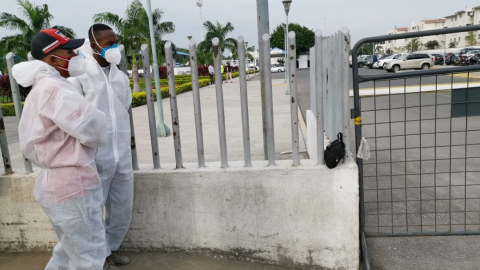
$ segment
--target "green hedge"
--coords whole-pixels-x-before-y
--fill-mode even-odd
[[[15,110],[14,103],[2,103],[1,105],[1,109],[4,117],[7,116],[15,116]],[[23,105],[23,102],[22,103]]]
[[[136,107],[144,105],[147,103],[146,96],[146,92],[137,92],[132,94],[132,107]],[[192,83],[190,82],[176,87],[176,93],[178,94],[193,90],[192,89]],[[166,98],[169,97],[169,91],[168,87],[162,87],[161,90],[162,98]],[[208,85],[210,81],[209,79],[201,79],[203,80],[199,80],[199,86],[200,88]],[[154,99],[156,102],[156,92],[154,89],[153,92]]]

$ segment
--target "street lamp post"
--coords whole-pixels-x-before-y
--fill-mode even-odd
[[[286,34],[285,41],[286,39],[285,56],[285,62],[286,74],[286,78],[288,78],[290,74],[289,73],[289,65],[287,64],[289,61],[289,48],[288,50],[289,45],[287,37],[288,35],[288,16],[292,0],[285,0],[281,2],[283,3],[286,15]],[[287,86],[286,95],[290,95],[290,80],[287,80]]]
[[[252,55],[253,57],[253,65],[254,63],[253,67],[254,71],[254,76],[256,73],[256,66],[257,66],[255,55],[256,49],[255,51],[255,46],[252,46],[252,47],[254,54]]]
[[[157,98],[157,102],[159,117],[159,124],[157,127],[157,137],[166,137],[170,135],[170,130],[166,124],[164,123],[164,119],[162,101],[160,81],[159,70],[157,56],[155,40],[153,25],[153,23],[150,0],[147,0],[147,14],[149,21],[150,35],[152,51],[153,61],[153,68],[155,84]]]
[[[245,54],[246,58],[245,58],[247,70],[246,73],[247,71],[247,78],[249,78],[249,72],[248,57],[248,50],[247,52],[248,46],[248,42],[245,42]]]

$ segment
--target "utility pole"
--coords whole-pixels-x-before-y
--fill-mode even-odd
[[[149,21],[150,34],[152,54],[153,58],[153,68],[155,84],[157,98],[157,102],[159,117],[159,124],[157,127],[157,137],[166,137],[170,135],[170,130],[164,122],[163,107],[162,103],[161,88],[160,83],[159,70],[157,58],[156,45],[153,26],[153,23],[150,0],[147,0],[147,14]]]
[[[270,54],[270,51],[265,51],[264,49],[262,36],[265,34],[269,34],[269,19],[268,0],[256,0],[257,8],[257,17],[258,35],[259,49],[260,71],[261,97],[262,113],[263,142],[264,154],[264,159],[267,160],[268,159],[267,140],[267,131],[266,114],[265,91],[265,69],[270,67],[271,63],[265,63],[264,58],[264,54]]]
[[[197,3],[198,8],[199,6],[200,13],[200,17],[201,35],[200,39],[202,42],[204,38],[203,33],[203,17],[202,12],[203,0],[198,0]]]

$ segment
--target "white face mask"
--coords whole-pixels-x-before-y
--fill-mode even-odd
[[[92,30],[92,35],[98,47],[102,49],[100,53],[96,52],[93,53],[101,56],[106,59],[107,62],[117,65],[120,64],[121,58],[121,54],[117,44],[115,44],[109,47],[105,48],[101,47],[97,41],[94,34],[93,33],[93,27]]]
[[[57,56],[52,54],[52,56],[63,60],[67,61],[68,63],[67,67],[58,67],[61,69],[67,71],[69,76],[74,77],[76,77],[82,75],[86,72],[87,65],[84,57],[79,55],[77,55],[69,59]]]

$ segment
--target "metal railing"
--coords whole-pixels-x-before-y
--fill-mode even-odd
[[[418,236],[459,235],[480,234],[480,219],[474,217],[480,214],[477,206],[480,195],[478,183],[480,174],[477,168],[472,167],[471,162],[480,160],[480,156],[468,149],[477,149],[480,143],[471,137],[480,133],[478,124],[480,117],[468,115],[468,107],[472,110],[480,108],[479,88],[472,88],[470,72],[480,70],[480,65],[468,67],[449,68],[377,75],[359,75],[357,50],[365,43],[476,31],[480,30],[480,25],[471,26],[376,37],[363,39],[354,46],[352,55],[353,75],[355,132],[357,151],[363,137],[371,141],[371,160],[357,159],[359,170],[360,204],[360,239],[363,261],[367,269],[372,269],[365,237],[382,236]],[[466,82],[461,84],[460,90],[455,87],[453,76],[458,73],[467,73]],[[373,89],[368,94],[361,94],[360,83],[373,83]],[[440,87],[438,82],[439,76],[449,74],[451,84]],[[466,113],[459,116],[454,114],[456,105],[462,111]],[[424,85],[426,80],[432,81],[433,85]],[[411,85],[413,77],[419,85]],[[377,89],[382,83],[385,89]],[[366,116],[362,122],[362,113]],[[460,96],[463,100],[455,101]]]
[[[342,103],[343,91],[341,87],[333,88],[336,90],[327,90],[325,86],[333,87],[343,79],[343,75],[337,75],[335,81],[327,85],[330,68],[340,63],[332,61],[328,64],[322,64],[327,58],[323,59],[328,52],[321,49],[325,46],[348,48],[345,42],[347,35],[338,33],[335,37],[324,39],[317,35],[316,39],[318,43],[317,63],[322,65],[316,65],[315,69],[318,78],[316,82],[318,89],[318,112],[322,111],[323,103],[321,99],[324,92],[327,97],[335,98],[335,102]],[[291,89],[290,101],[291,113],[291,125],[292,165],[296,166],[300,165],[300,139],[299,132],[297,75],[296,62],[296,39],[294,31],[289,34],[291,57],[288,61],[292,71],[288,82]],[[246,73],[247,69],[244,38],[240,35],[238,42],[240,73],[240,84],[239,105],[241,109],[244,163],[245,167],[252,167],[250,136],[247,80]],[[223,82],[220,68],[222,51],[218,39],[212,39],[213,55],[215,63],[215,82],[221,167],[228,167],[227,142],[223,93]],[[171,43],[167,43],[165,47],[168,75],[173,134],[173,146],[175,150],[175,160],[177,168],[183,168],[183,162],[180,133],[181,128],[177,105],[175,78],[173,70],[174,66]],[[270,65],[266,64],[263,71],[264,76],[266,127],[268,162],[268,166],[276,166],[273,104],[272,81]],[[197,69],[192,68],[192,89],[197,148],[198,167],[206,167],[204,149],[199,80]],[[160,159],[155,116],[154,111],[154,97],[151,83],[146,83],[145,86],[151,149],[154,169],[160,169]],[[148,45],[144,44],[141,47],[144,76],[146,82],[151,81],[151,72]],[[131,107],[130,109],[131,145],[133,169],[138,170],[137,147]],[[195,41],[191,40],[189,45],[191,66],[197,66],[196,45]],[[120,46],[122,57],[119,69],[127,73],[126,61],[124,47]],[[266,34],[261,37],[265,52],[270,50],[270,36]],[[322,158],[318,164],[323,164],[323,130],[319,129],[321,139],[319,145],[319,152]],[[11,166],[8,162],[8,149],[2,147],[5,163],[10,166],[8,172],[11,172]],[[21,109],[19,100],[15,98],[15,105],[17,109],[17,117],[21,117]],[[340,113],[344,113],[342,106],[327,106],[332,113],[340,108]],[[6,140],[2,137],[1,122],[0,118],[0,142],[2,146],[6,146]],[[337,59],[344,59],[343,50],[336,50]],[[25,164],[27,173],[32,171],[30,162],[26,161]],[[270,54],[264,54],[264,63],[270,63]],[[320,122],[327,121],[320,112],[317,116]],[[12,76],[12,85],[17,85]],[[13,59],[13,54],[9,54],[9,59]],[[17,88],[13,87],[15,97]],[[9,66],[13,66],[13,61]],[[342,124],[336,126],[340,128]]]

